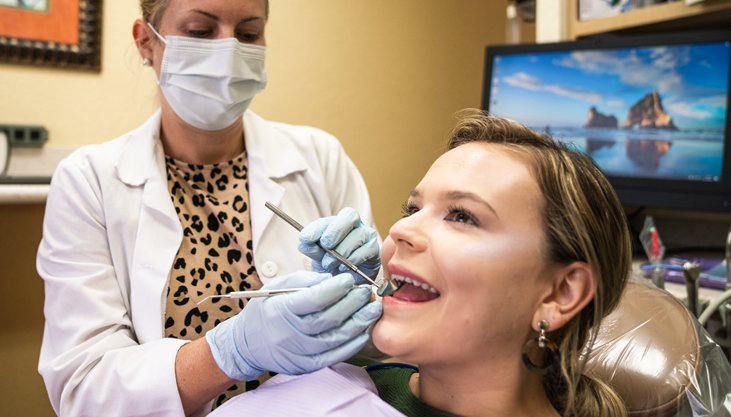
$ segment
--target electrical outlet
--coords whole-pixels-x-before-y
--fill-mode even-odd
[[[0,132],[4,132],[9,141],[10,147],[42,147],[48,139],[48,131],[42,126],[20,125],[12,125],[0,124]]]

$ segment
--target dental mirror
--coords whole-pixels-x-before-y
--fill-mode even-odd
[[[399,288],[399,286],[393,281],[386,281],[379,287],[377,291],[377,295],[381,297],[389,296],[396,292]]]

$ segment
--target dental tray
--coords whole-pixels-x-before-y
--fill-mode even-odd
[[[662,263],[666,264],[682,266],[686,262],[693,262],[698,263],[701,267],[701,273],[699,276],[699,286],[709,288],[725,290],[727,281],[725,275],[725,264],[722,259],[703,258],[693,257],[671,257],[663,259]],[[668,282],[684,283],[685,281],[682,271],[665,269],[663,272],[664,280]],[[652,270],[642,270],[643,277],[651,278]],[[649,265],[646,261],[642,266]]]

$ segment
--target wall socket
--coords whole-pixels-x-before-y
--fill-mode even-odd
[[[48,139],[48,131],[43,126],[21,125],[14,125],[0,124],[0,132],[4,132],[8,139],[11,147],[42,147]]]

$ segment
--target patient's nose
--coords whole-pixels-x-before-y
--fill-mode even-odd
[[[389,235],[396,245],[398,247],[418,252],[424,251],[428,245],[428,240],[423,232],[424,228],[419,219],[417,214],[403,218],[394,224],[389,231]]]

